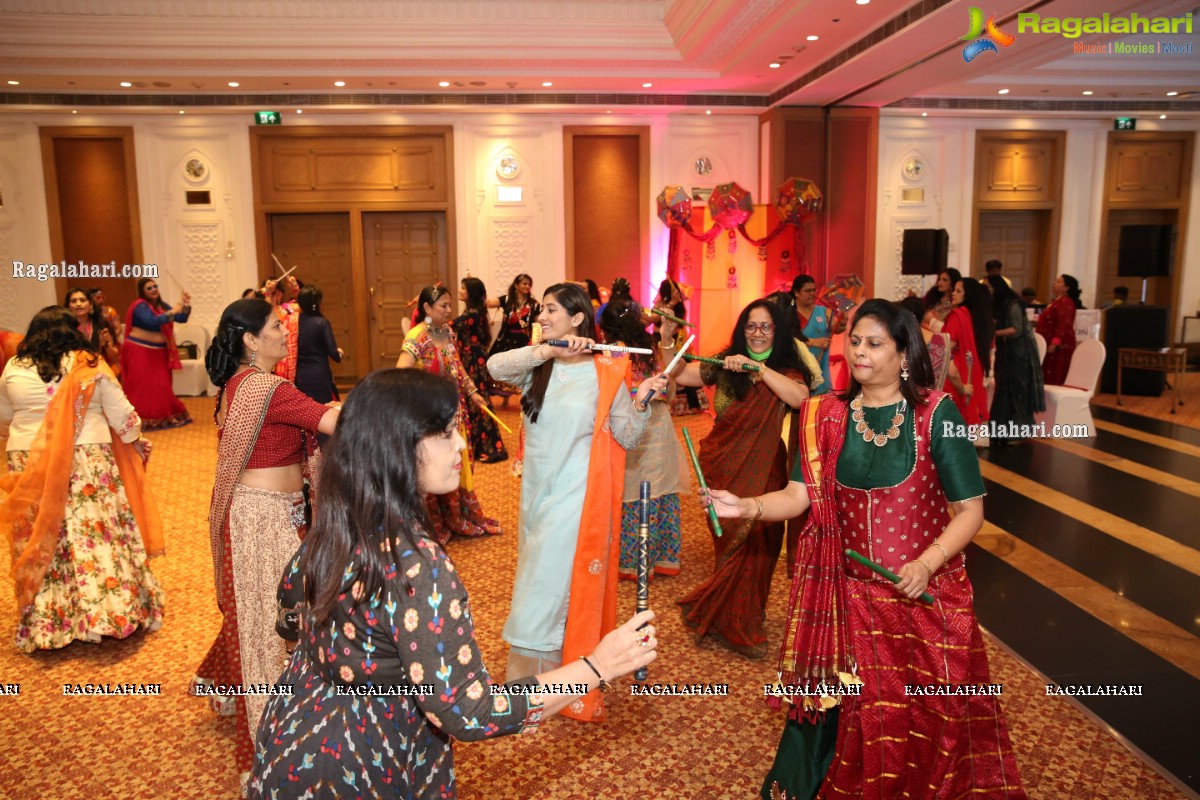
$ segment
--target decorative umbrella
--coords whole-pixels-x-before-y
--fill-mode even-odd
[[[844,314],[861,302],[866,290],[861,280],[855,273],[837,275],[824,286],[817,291],[817,301],[839,313]]]
[[[666,186],[657,199],[658,216],[668,228],[686,227],[689,223],[692,211],[692,201],[690,195],[683,187],[675,186]]]
[[[823,198],[815,183],[810,180],[801,178],[789,178],[778,188],[776,206],[782,220],[787,223],[801,227],[814,219],[822,206]]]
[[[708,199],[709,209],[714,222],[729,233],[729,253],[736,253],[737,241],[737,228],[745,223],[753,212],[753,202],[750,193],[735,183],[719,184]]]

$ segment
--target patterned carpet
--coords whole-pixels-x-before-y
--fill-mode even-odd
[[[182,429],[151,434],[156,447],[150,473],[168,529],[168,554],[152,564],[167,593],[167,617],[161,632],[93,645],[77,643],[57,652],[22,655],[9,644],[0,646],[0,684],[20,684],[19,696],[0,694],[0,796],[14,800],[96,798],[212,798],[237,796],[230,718],[216,718],[203,702],[185,696],[188,681],[218,630],[206,520],[216,453],[211,398],[185,399],[197,422]],[[695,646],[680,624],[675,600],[708,575],[713,554],[697,503],[684,499],[683,574],[654,581],[651,604],[659,613],[660,659],[651,669],[651,682],[729,684],[729,697],[631,697],[627,689],[610,696],[610,722],[593,726],[554,717],[534,735],[456,746],[460,796],[466,800],[675,797],[698,800],[754,797],[772,759],[782,720],[762,703],[762,685],[773,681],[773,658],[754,663],[720,649]],[[1153,800],[1182,795],[1065,699],[1044,696],[1043,682],[1024,665],[989,642],[993,682],[1001,682],[1015,749],[1030,799],[1039,800]],[[507,612],[515,563],[518,484],[507,463],[479,466],[478,480],[485,511],[505,524],[504,536],[452,542],[449,549],[470,590],[480,646],[489,662],[501,670],[507,653],[499,635]],[[162,683],[161,697],[64,697],[63,683]],[[768,622],[772,642],[781,641],[787,581],[782,564],[776,574]],[[10,589],[0,592],[0,616],[10,637],[17,613]],[[678,419],[700,440],[711,425],[705,416]],[[623,583],[622,616],[633,613],[634,587]],[[516,402],[498,412],[512,428],[517,426]],[[0,559],[0,585],[10,586],[8,559]]]

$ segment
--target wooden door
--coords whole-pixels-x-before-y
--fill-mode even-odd
[[[451,288],[453,297],[457,297],[457,285],[452,285],[447,256],[447,226],[444,212],[376,212],[362,214],[365,271],[370,342],[371,369],[394,367],[415,306],[408,305],[424,287],[440,281]]]
[[[305,285],[314,284],[320,288],[323,296],[321,310],[330,323],[337,343],[348,354],[341,364],[331,363],[335,380],[339,385],[353,385],[359,376],[355,374],[353,356],[364,344],[356,340],[355,327],[352,323],[355,309],[361,307],[353,297],[350,219],[348,213],[307,214],[270,214],[272,251],[286,269],[296,266],[295,276]]]
[[[1046,300],[1053,277],[1045,274],[1043,253],[1046,249],[1044,216],[1046,212],[1032,211],[981,211],[979,223],[979,240],[975,250],[974,262],[969,274],[982,280],[985,276],[984,264],[993,258],[1003,263],[1002,274],[1011,281],[1014,291],[1019,293],[1023,288],[1033,286],[1037,291],[1040,299]]]

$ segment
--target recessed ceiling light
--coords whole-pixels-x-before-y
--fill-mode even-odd
[[[870,0],[856,0],[856,4],[861,5],[866,5],[870,3]]]
[[[605,114],[610,114],[613,112],[610,110],[606,110]]]
[[[998,94],[1005,95],[1009,93],[1009,89],[1002,89],[998,91]]]
[[[303,110],[301,109],[297,109],[296,112],[298,114],[302,114],[303,112]]]
[[[20,83],[19,81],[15,80],[11,80],[7,81],[8,85],[15,86],[19,85]]]
[[[344,81],[334,81],[334,86],[337,87],[343,87],[346,85]]]
[[[706,115],[710,115],[712,114],[711,110],[706,110]]]
[[[232,88],[236,88],[240,86],[239,82],[235,81],[231,81],[227,83],[228,87]]]
[[[544,87],[552,87],[553,83],[549,81],[543,81],[541,85]]]
[[[654,85],[650,82],[646,82],[642,84],[642,88],[650,88]]]
[[[1160,115],[1159,119],[1163,119],[1163,120],[1167,119],[1167,115],[1165,114],[1161,114],[1163,115]]]
[[[1167,96],[1171,97],[1179,95],[1177,91],[1166,92],[1166,96]],[[12,82],[10,81],[10,83],[14,83]]]
[[[921,116],[923,117],[927,117],[928,116],[928,112],[922,112]]]
[[[76,110],[72,110],[71,114],[76,114],[79,112]]]
[[[120,83],[120,86],[126,88],[132,87],[132,83],[130,82],[124,81]]]
[[[772,69],[777,69],[781,67],[781,64],[778,62],[773,62],[768,65]]]
[[[441,81],[438,83],[439,87],[445,88],[450,86],[450,82],[448,81]]]
[[[185,113],[185,111],[180,109],[178,113],[181,115],[184,115]]]
[[[1086,96],[1090,96],[1093,95],[1093,92],[1089,90],[1084,90],[1086,91],[1082,91],[1082,95]]]
[[[806,37],[807,41],[817,41],[820,37],[816,35],[810,35]]]

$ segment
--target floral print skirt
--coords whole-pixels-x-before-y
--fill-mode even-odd
[[[14,644],[25,652],[63,647],[76,639],[97,643],[103,635],[123,639],[140,627],[152,632],[162,626],[165,593],[150,570],[141,536],[128,502],[109,443],[76,445],[68,492],[66,514],[57,547],[35,600],[21,615]],[[8,469],[15,472],[24,471],[29,451],[9,451]]]

